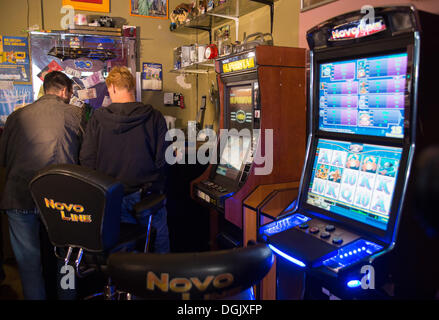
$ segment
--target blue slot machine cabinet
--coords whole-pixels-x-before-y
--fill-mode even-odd
[[[278,266],[278,299],[288,299],[288,290],[282,289],[283,278],[287,281],[289,268],[306,276],[304,298],[384,298],[387,293],[376,290],[364,290],[379,285],[376,281],[389,272],[390,263],[384,262],[399,240],[408,234],[398,235],[401,217],[407,215],[407,200],[411,182],[411,168],[417,154],[424,148],[439,141],[436,127],[439,114],[437,106],[437,78],[439,74],[437,30],[438,16],[417,10],[412,6],[375,8],[374,21],[366,20],[360,11],[348,13],[323,22],[306,33],[310,50],[309,127],[306,157],[296,206],[275,221],[261,227],[259,231],[260,240],[267,242],[283,263]]]

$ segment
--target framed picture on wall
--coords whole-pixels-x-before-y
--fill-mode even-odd
[[[333,2],[338,0],[301,0],[301,12],[306,11],[320,6]]]
[[[110,12],[110,0],[62,0],[62,5],[71,5],[76,10],[80,10],[98,12]]]
[[[163,19],[168,19],[168,5],[169,0],[130,0],[130,16],[136,16],[147,17]]]
[[[163,68],[162,64],[156,63],[143,63],[142,74],[142,90],[161,91],[163,86]]]

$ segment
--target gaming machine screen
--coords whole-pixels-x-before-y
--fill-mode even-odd
[[[228,119],[229,129],[234,128],[238,130],[238,131],[245,128],[252,130],[252,108],[253,104],[252,95],[252,85],[245,85],[243,86],[235,86],[229,88],[228,105],[229,111],[228,115]]]
[[[407,73],[407,52],[398,54],[386,55],[325,63],[320,65],[319,98],[319,129],[325,131],[388,137],[403,138],[403,130],[405,97]]]
[[[238,177],[241,171],[241,167],[243,163],[245,163],[247,155],[250,145],[250,137],[242,136],[228,136],[226,144],[221,154],[220,164],[217,167],[216,173],[234,180]]]
[[[402,151],[402,148],[324,139],[319,139],[306,201],[309,204],[380,229],[385,230],[387,226]]]

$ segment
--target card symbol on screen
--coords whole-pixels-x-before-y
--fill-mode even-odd
[[[360,156],[357,154],[349,154],[347,160],[346,164],[346,168],[353,169],[354,169],[358,170],[360,166]]]

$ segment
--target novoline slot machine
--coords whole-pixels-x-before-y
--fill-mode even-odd
[[[439,16],[417,10],[412,6],[375,8],[375,21],[364,21],[361,12],[351,12],[326,21],[308,31],[307,38],[310,49],[310,76],[309,131],[306,157],[297,204],[294,210],[274,221],[261,227],[259,231],[260,240],[265,241],[285,262],[283,270],[278,271],[278,298],[288,298],[287,290],[279,288],[289,272],[304,272],[307,287],[305,298],[324,298],[322,290],[341,298],[383,297],[387,294],[376,290],[362,290],[372,281],[371,276],[388,273],[390,264],[382,263],[401,238],[410,236],[402,233],[397,237],[401,216],[410,213],[403,205],[411,186],[410,173],[414,159],[421,150],[439,140],[435,128],[439,114],[435,101],[434,79],[439,72],[436,56]],[[381,268],[368,273],[362,266],[377,266]],[[312,283],[316,293],[311,293]]]
[[[216,219],[221,220],[217,224],[217,235],[224,235],[227,240],[225,246],[238,246],[242,244],[242,229],[243,225],[242,208],[243,199],[259,184],[276,183],[300,180],[301,168],[305,154],[306,140],[306,96],[305,49],[260,45],[252,49],[217,59],[216,64],[217,79],[220,95],[221,114],[219,128],[224,129],[237,129],[234,133],[230,130],[218,152],[218,163],[210,165],[204,174],[192,182],[192,197],[211,208],[211,217],[217,215]],[[272,130],[273,134],[272,153],[265,135],[267,130]],[[265,163],[255,163],[254,159],[259,154],[263,156],[265,151]],[[269,168],[268,173],[256,174],[255,168]],[[249,129],[250,135],[236,134],[244,129]],[[254,134],[254,129],[260,129],[260,134]]]

